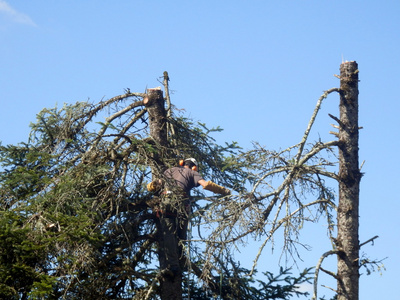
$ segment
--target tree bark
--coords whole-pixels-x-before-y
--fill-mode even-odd
[[[149,117],[150,132],[150,136],[160,145],[166,147],[168,142],[167,138],[166,117],[165,100],[164,102],[163,93],[161,88],[154,88],[152,89],[148,89],[143,101],[144,104],[147,109]]]
[[[147,93],[143,100],[143,104],[144,104],[148,112],[150,132],[150,136],[154,141],[157,147],[157,151],[152,153],[152,160],[156,163],[151,166],[153,178],[160,178],[160,174],[164,171],[165,167],[162,159],[165,149],[167,149],[168,142],[167,133],[167,119],[166,115],[165,102],[162,91],[160,87],[157,88],[147,89]]]
[[[161,88],[148,89],[143,101],[143,102],[148,112],[149,119],[150,135],[155,142],[160,152],[154,152],[152,158],[156,163],[152,167],[151,165],[153,180],[160,178],[165,168],[163,161],[164,152],[168,145],[167,130],[167,119],[165,106],[165,102]],[[178,249],[178,240],[166,240],[167,232],[168,228],[162,224],[161,219],[156,219],[157,233],[158,255],[160,267],[160,296],[162,300],[169,300],[174,299],[178,300],[182,299],[182,274],[176,274],[166,273],[168,266],[168,248],[173,241],[177,244],[170,248]]]
[[[361,178],[361,174],[359,169],[358,146],[359,137],[358,116],[358,66],[356,62],[346,62],[341,64],[340,69],[340,103],[339,107],[340,111],[339,134],[339,202],[337,218],[338,227],[337,248],[339,250],[338,259],[338,300],[359,300],[359,238],[358,234],[359,228],[359,187]]]

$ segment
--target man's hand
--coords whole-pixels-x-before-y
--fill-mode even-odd
[[[147,190],[150,192],[154,193],[160,190],[162,186],[162,184],[160,180],[155,180],[153,181],[148,184],[147,185]]]

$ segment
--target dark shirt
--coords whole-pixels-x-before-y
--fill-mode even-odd
[[[183,189],[184,192],[189,196],[190,196],[190,190],[195,187],[198,187],[199,185],[198,181],[203,179],[201,175],[196,171],[194,171],[190,169],[182,167],[174,167],[165,171],[164,175],[168,178],[174,179],[177,186]]]

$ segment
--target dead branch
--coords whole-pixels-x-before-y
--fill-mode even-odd
[[[305,146],[308,137],[317,115],[319,111],[322,104],[322,101],[331,93],[335,92],[339,92],[341,90],[338,88],[331,88],[323,93],[318,100],[316,106],[309,122],[306,130],[300,143],[300,146],[298,151],[296,160],[297,162],[299,161]]]
[[[152,283],[149,288],[145,297],[144,300],[150,299],[150,298],[154,291],[155,287],[158,281],[159,283],[162,276],[162,274],[160,271],[156,276],[152,282]]]
[[[163,82],[165,93],[165,98],[167,106],[166,110],[167,112],[167,117],[169,118],[171,115],[171,103],[169,91],[169,84],[168,86],[169,79],[168,72],[166,71],[164,71],[163,76]]]
[[[372,238],[371,238],[368,240],[360,244],[359,247],[360,248],[364,245],[370,242],[372,242],[373,245],[375,239],[380,237],[376,235],[377,236],[375,236]]]
[[[339,118],[336,117],[331,114],[328,114],[328,116],[334,120],[340,125],[342,125],[342,123]]]
[[[330,201],[326,200],[316,200],[296,209],[295,211],[276,222],[276,225],[272,227],[268,234],[267,238],[265,239],[263,243],[260,247],[255,259],[254,259],[252,268],[249,274],[250,277],[253,273],[256,267],[259,258],[268,241],[272,238],[274,233],[286,222],[292,218],[298,213],[306,208],[317,204],[324,203],[330,203]]]
[[[314,286],[314,291],[313,295],[312,300],[317,300],[317,291],[319,271],[321,268],[322,263],[325,258],[331,255],[339,254],[340,252],[340,251],[336,249],[337,250],[331,250],[323,254],[319,260],[317,264],[315,272],[314,281],[313,288]]]

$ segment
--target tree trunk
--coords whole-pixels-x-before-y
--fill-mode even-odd
[[[144,98],[143,102],[147,109],[149,115],[150,135],[156,142],[162,146],[167,146],[168,141],[167,140],[166,121],[166,117],[165,102],[163,97],[163,93],[161,88],[154,88],[152,89],[148,89],[145,97]]]
[[[160,178],[160,174],[164,171],[165,167],[163,164],[163,157],[167,148],[168,143],[167,134],[167,119],[165,105],[162,91],[159,87],[152,89],[148,89],[147,94],[143,101],[143,102],[147,109],[149,118],[150,135],[154,140],[160,151],[153,153],[153,158],[156,163],[152,168],[152,172],[153,180]],[[160,295],[162,300],[182,299],[182,275],[162,272],[168,268],[168,260],[167,256],[169,252],[167,248],[171,244],[172,240],[166,240],[164,236],[168,236],[166,231],[167,229],[158,218],[156,222],[157,230],[157,238],[159,262],[161,271],[160,282]],[[173,241],[177,244],[170,248],[178,249],[178,240]]]
[[[165,102],[163,97],[163,93],[161,88],[154,88],[152,89],[148,89],[145,97],[144,98],[143,102],[148,112],[150,132],[150,135],[153,139],[156,144],[159,151],[152,153],[152,159],[157,163],[151,167],[153,177],[160,178],[160,173],[163,172],[163,153],[167,147],[168,143],[167,134],[167,122],[165,106]]]
[[[340,99],[339,160],[339,202],[337,218],[338,226],[337,246],[339,251],[338,260],[338,271],[337,275],[338,281],[338,300],[359,300],[359,239],[358,235],[359,225],[359,189],[361,174],[359,169],[358,150],[359,131],[358,122],[358,66],[356,62],[346,62],[341,64],[340,69]]]

